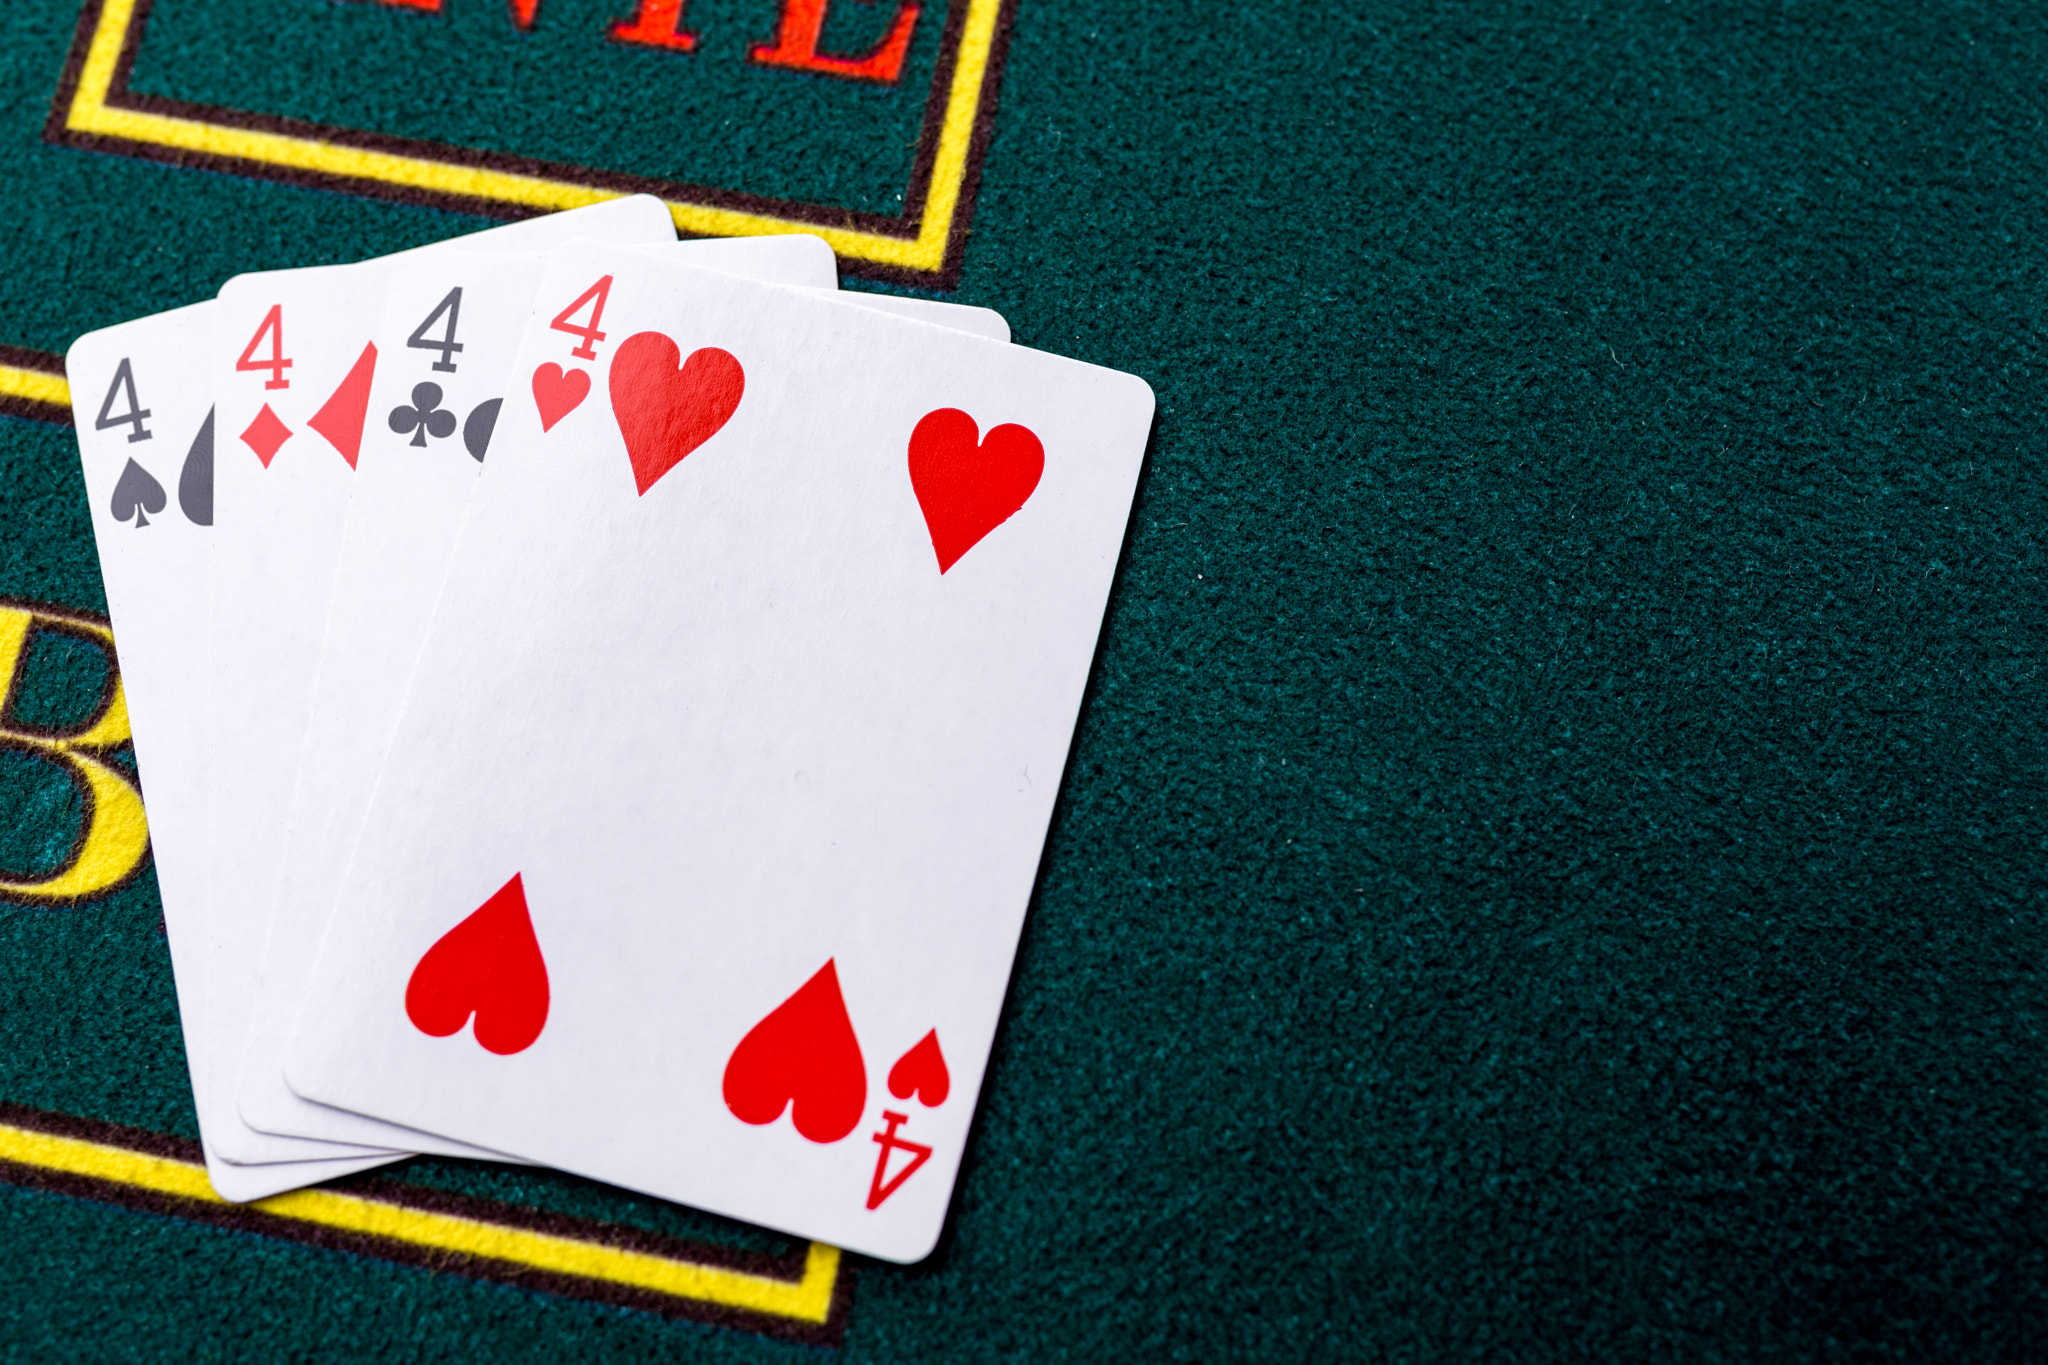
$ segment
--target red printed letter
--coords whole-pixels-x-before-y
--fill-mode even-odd
[[[630,23],[623,21],[614,23],[608,34],[614,41],[684,52],[693,51],[695,44],[695,35],[681,29],[685,0],[641,0],[637,14]]]
[[[887,35],[868,55],[854,58],[828,56],[818,51],[829,0],[783,0],[776,43],[757,45],[751,50],[751,60],[760,64],[883,84],[895,84],[899,79],[920,10],[915,0],[901,0]]]

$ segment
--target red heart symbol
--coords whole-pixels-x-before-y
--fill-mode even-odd
[[[888,1074],[888,1089],[896,1098],[907,1100],[915,1094],[926,1107],[935,1107],[944,1103],[950,1092],[950,1076],[934,1029],[902,1056]]]
[[[909,438],[909,468],[913,488],[925,518],[942,574],[992,531],[1022,508],[1040,481],[1044,465],[1043,445],[1031,430],[1015,423],[996,426],[981,440],[974,419],[958,409],[938,409],[922,418]]]
[[[422,1032],[441,1038],[460,1031],[474,1013],[476,1039],[486,1050],[504,1056],[522,1051],[536,1040],[544,1027],[549,1009],[549,989],[545,965],[530,920],[520,875],[516,874],[485,903],[436,942],[418,962],[409,980],[405,1000],[408,1017]]]
[[[827,1144],[844,1138],[859,1122],[866,1102],[866,1073],[858,1042],[845,1007],[833,961],[829,960],[808,982],[749,1031],[732,1053],[723,1077],[723,1097],[735,1116],[750,1124],[771,1124],[789,1107],[798,1133],[812,1141]]]
[[[665,334],[642,331],[623,341],[615,354],[608,380],[612,403],[642,495],[679,462],[723,427],[739,406],[744,388],[744,372],[738,360],[719,348],[698,348],[678,368],[679,346]]]
[[[551,362],[541,364],[533,373],[531,385],[544,433],[582,402],[588,394],[590,386],[589,374],[579,369],[564,370],[559,366]]]

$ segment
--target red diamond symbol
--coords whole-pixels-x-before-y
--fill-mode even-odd
[[[254,451],[266,470],[280,447],[293,433],[275,414],[266,402],[249,426],[239,438]]]

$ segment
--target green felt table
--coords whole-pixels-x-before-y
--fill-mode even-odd
[[[2023,1359],[2048,1335],[2048,919],[2043,570],[2048,14],[2020,2],[1867,5],[1840,0],[1360,0],[1353,4],[942,0],[829,0],[442,0],[438,7],[302,0],[15,0],[0,31],[0,592],[25,630],[1,728],[0,962],[0,1129],[177,1156],[196,1135],[155,884],[146,863],[65,900],[37,894],[73,857],[85,812],[57,738],[89,723],[110,679],[89,618],[106,608],[56,359],[80,332],[208,296],[234,272],[357,259],[600,193],[652,188],[693,232],[819,228],[840,248],[844,284],[999,308],[1021,342],[1145,376],[1160,412],[947,1235],[924,1264],[841,1264],[829,1322],[805,1328],[368,1238],[306,1235],[302,1212],[240,1220],[134,1177],[67,1174],[0,1142],[0,1358],[27,1360],[1066,1360]],[[387,1176],[429,1204],[764,1266],[805,1254],[786,1239],[544,1171],[420,1160]]]

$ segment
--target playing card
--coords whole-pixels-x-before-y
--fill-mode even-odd
[[[360,264],[244,275],[229,281],[218,294],[210,381],[217,401],[215,488],[217,524],[210,540],[208,585],[212,682],[207,733],[212,764],[207,829],[209,872],[204,1013],[215,1075],[203,1090],[214,1148],[228,1161],[244,1164],[331,1155],[335,1148],[258,1132],[240,1121],[234,1091],[269,913],[276,895],[296,756],[303,733],[334,563],[354,474],[370,425],[369,400],[380,358],[373,338],[390,272],[407,259],[451,249],[443,244]],[[666,209],[650,197],[637,196],[456,239],[464,248],[542,250],[578,236],[644,243],[674,235]]]
[[[1154,407],[1139,379],[907,320],[830,297],[750,283],[621,250],[578,246],[555,255],[517,361],[530,390],[506,405],[302,1012],[285,1075],[301,1095],[899,1262],[927,1255],[943,1223],[1101,620]]]
[[[205,369],[215,305],[209,301],[83,335],[66,355],[89,507],[121,666],[120,703],[127,707],[139,781],[147,792],[147,819],[194,1095],[209,1084],[204,1023],[206,745],[206,543],[213,521],[215,417]],[[199,1104],[209,1178],[249,1199],[365,1168],[386,1158],[376,1157],[247,1171],[225,1164],[211,1150],[204,1101]]]
[[[299,758],[286,850],[236,1089],[239,1112],[249,1126],[272,1133],[466,1155],[475,1149],[304,1101],[284,1086],[282,1052],[356,830],[362,817],[503,400],[543,262],[542,257],[448,251],[393,264],[383,318],[372,332],[381,357],[325,615],[325,636]],[[802,236],[670,242],[644,249],[754,278],[816,288],[836,288],[836,258],[821,238]]]
[[[901,316],[1003,342],[1011,341],[1010,327],[1001,314],[993,309],[899,296],[848,292],[842,296],[844,300]]]
[[[209,1182],[218,1196],[231,1203],[246,1203],[386,1165],[401,1158],[402,1154],[380,1153],[366,1156],[252,1164],[240,1164],[224,1162],[203,1137],[201,1145]]]

